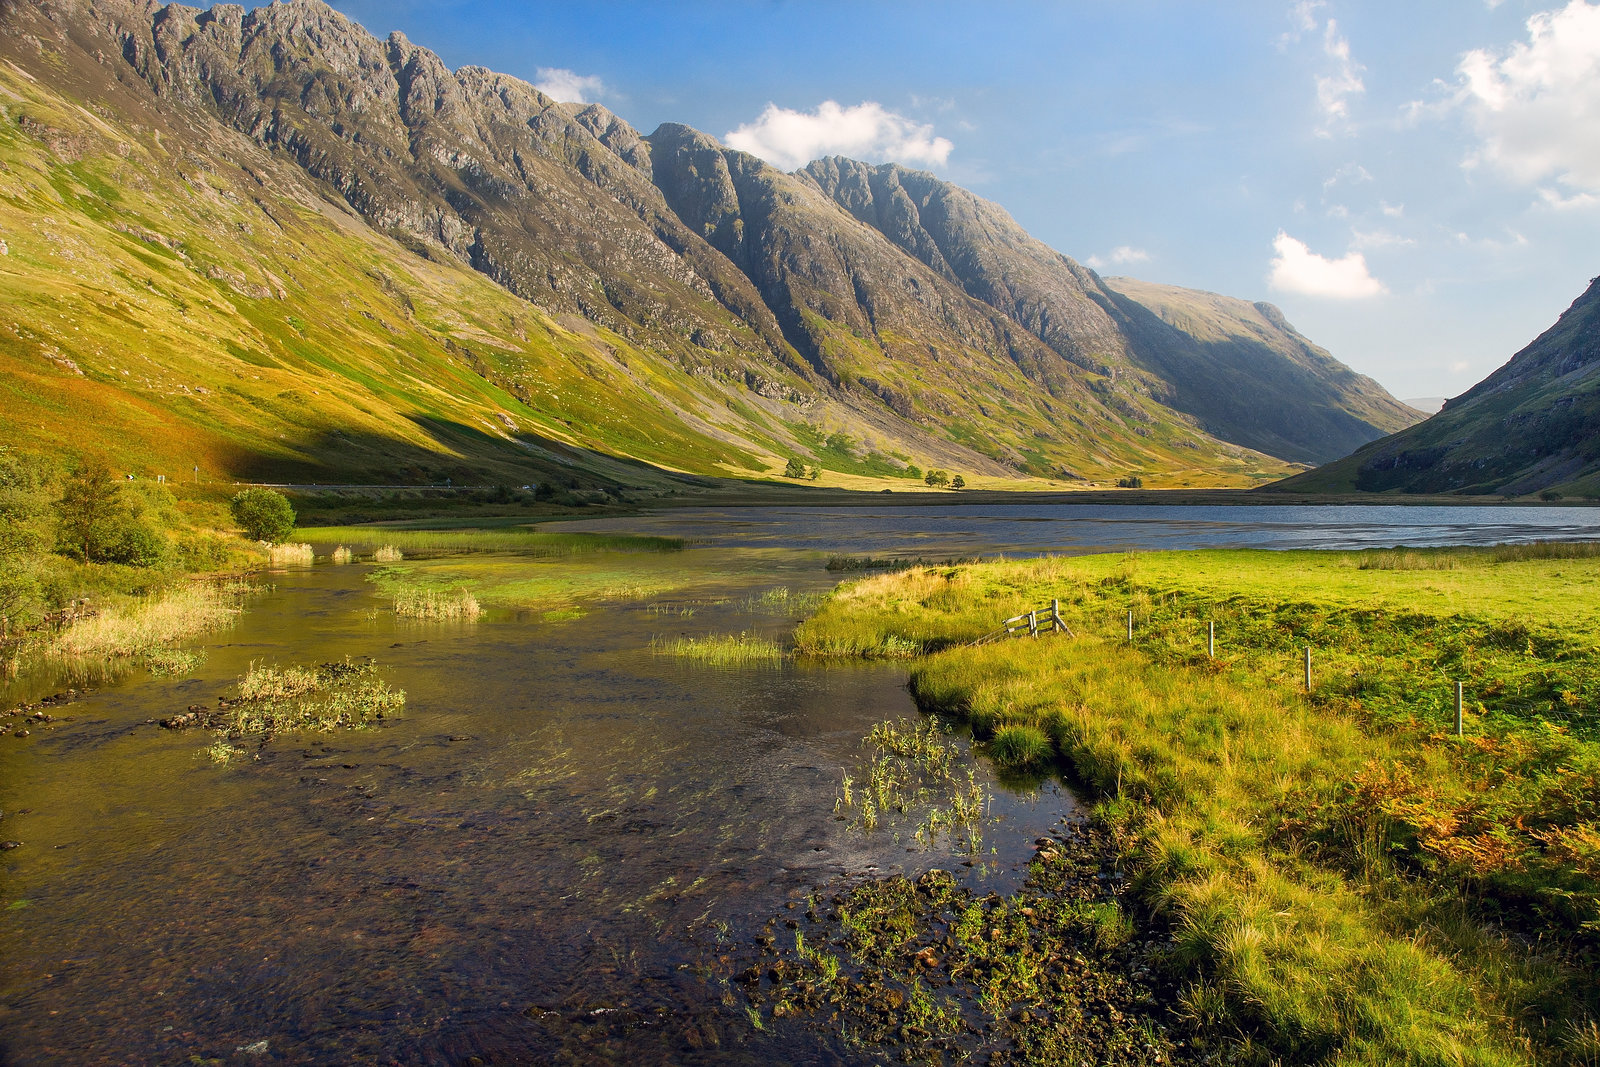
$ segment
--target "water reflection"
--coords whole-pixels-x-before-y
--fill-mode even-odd
[[[722,1002],[715,962],[785,901],[838,874],[942,865],[1005,889],[1032,838],[1072,802],[1053,786],[1038,797],[1001,795],[985,840],[999,866],[962,868],[948,850],[911,852],[885,832],[869,838],[832,819],[832,801],[843,771],[864,758],[859,741],[876,720],[914,713],[899,667],[709,669],[648,651],[655,636],[751,630],[781,636],[794,620],[769,593],[777,575],[799,602],[832,582],[820,560],[780,553],[742,579],[690,583],[683,602],[593,604],[584,618],[546,623],[542,612],[494,615],[474,625],[399,621],[376,600],[360,566],[285,573],[212,648],[197,678],[126,678],[63,710],[75,718],[0,749],[0,836],[25,842],[0,858],[6,910],[0,913],[0,1058],[9,1063],[168,1061],[235,1055],[266,1040],[268,1057],[301,1062],[410,1062],[573,1053],[722,1058],[752,1034]],[[245,762],[219,768],[203,756],[207,735],[164,731],[145,722],[218,697],[254,662],[311,663],[373,656],[408,695],[404,718],[378,731],[280,739]],[[726,552],[688,551],[676,565],[710,575]]]
[[[619,532],[685,537],[699,544],[726,546],[758,544],[845,554],[931,557],[1205,548],[1354,549],[1401,546],[1480,545],[1548,540],[1600,540],[1600,509],[1572,506],[1293,506],[1271,505],[1193,506],[1043,504],[836,508],[745,508],[689,509],[636,516],[565,522],[551,528],[567,531]]]

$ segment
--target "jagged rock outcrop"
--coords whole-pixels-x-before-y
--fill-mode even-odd
[[[692,381],[673,418],[768,455],[808,451],[809,427],[845,428],[890,455],[993,473],[1200,471],[1220,463],[1264,473],[1279,465],[1242,447],[1289,459],[1328,454],[1326,435],[1294,435],[1299,401],[1289,387],[1274,396],[1289,430],[1258,431],[1247,413],[1212,402],[1241,376],[1278,368],[1266,357],[1244,370],[1207,349],[1208,364],[1187,334],[1110,289],[1092,272],[1029,237],[1002,209],[928,174],[831,158],[789,175],[685,126],[666,124],[646,137],[600,105],[557,104],[523,81],[470,65],[455,71],[398,32],[380,39],[318,0],[290,0],[251,10],[228,4],[201,10],[140,0],[41,0],[0,9],[10,42],[50,40],[61,63],[19,46],[16,60],[68,100],[110,99],[169,135],[152,149],[185,159],[183,176],[243,170],[259,187],[249,196],[270,221],[269,189],[315,211],[317,196],[331,196],[408,253],[473,270],[557,321],[581,322],[608,359],[622,360],[642,388],[661,359]],[[1331,385],[1306,401],[1360,439],[1390,428],[1380,404],[1363,406]],[[473,369],[531,399],[531,386],[478,357]],[[1216,366],[1228,387],[1207,390],[1206,367]],[[220,148],[241,136],[255,149]]]

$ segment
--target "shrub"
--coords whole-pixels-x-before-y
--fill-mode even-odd
[[[294,530],[296,516],[286,497],[272,489],[250,488],[239,492],[230,503],[230,510],[245,535],[251,539],[273,543],[285,541]]]
[[[1142,488],[1142,478],[1137,475],[1132,475],[1119,479],[1116,483],[1119,488],[1131,488],[1135,489]]]
[[[804,479],[807,475],[807,471],[805,466],[798,458],[790,457],[784,471],[784,477],[795,479]]]

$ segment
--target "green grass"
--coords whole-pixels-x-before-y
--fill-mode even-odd
[[[503,552],[542,558],[559,558],[605,552],[674,552],[683,549],[684,542],[677,538],[595,534],[546,532],[519,525],[507,528],[418,529],[387,526],[299,527],[296,535],[309,541],[332,542],[368,547],[391,546],[406,552],[448,553]]]
[[[337,729],[359,729],[371,727],[399,713],[405,702],[405,692],[389,687],[373,663],[353,663],[348,660],[311,667],[252,666],[238,684],[239,699],[228,706],[219,745],[226,749],[226,741],[248,736],[268,736],[281,732],[330,732]],[[213,758],[227,762],[214,751]]]
[[[398,616],[404,617],[439,620],[475,620],[481,615],[482,610],[475,597],[464,588],[446,589],[401,586],[394,590],[395,611]]]
[[[685,637],[653,642],[652,649],[656,654],[678,657],[717,667],[743,667],[779,664],[785,653],[775,641],[745,632],[735,635],[711,635],[704,637]]]
[[[1174,932],[1169,965],[1183,987],[1182,1008],[1212,1044],[1252,1062],[1431,1063],[1585,1062],[1598,1006],[1594,968],[1600,910],[1600,560],[1589,547],[1540,546],[1489,550],[1347,553],[1194,552],[921,568],[843,586],[795,636],[799,649],[874,655],[897,640],[932,652],[912,666],[912,688],[921,706],[968,720],[997,763],[1053,759],[1098,800],[1097,815],[1120,836],[1146,908]],[[967,646],[1007,617],[1054,598],[1077,634]],[[1457,677],[1468,683],[1468,738],[1450,737],[1450,685]],[[1299,655],[1314,646],[1313,690],[1302,691]],[[1218,657],[1206,656],[1206,622],[1217,623]],[[1135,612],[1135,641],[1124,639],[1127,611]]]

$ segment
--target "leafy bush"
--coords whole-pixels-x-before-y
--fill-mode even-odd
[[[286,497],[272,489],[253,488],[240,491],[229,504],[234,518],[246,535],[252,539],[274,543],[284,541],[294,530],[296,516]]]
[[[801,479],[806,477],[807,473],[806,467],[798,458],[790,457],[784,471],[784,477],[795,479]]]
[[[931,469],[924,476],[924,483],[931,487],[943,487],[950,484],[950,477],[947,471],[939,469]]]

